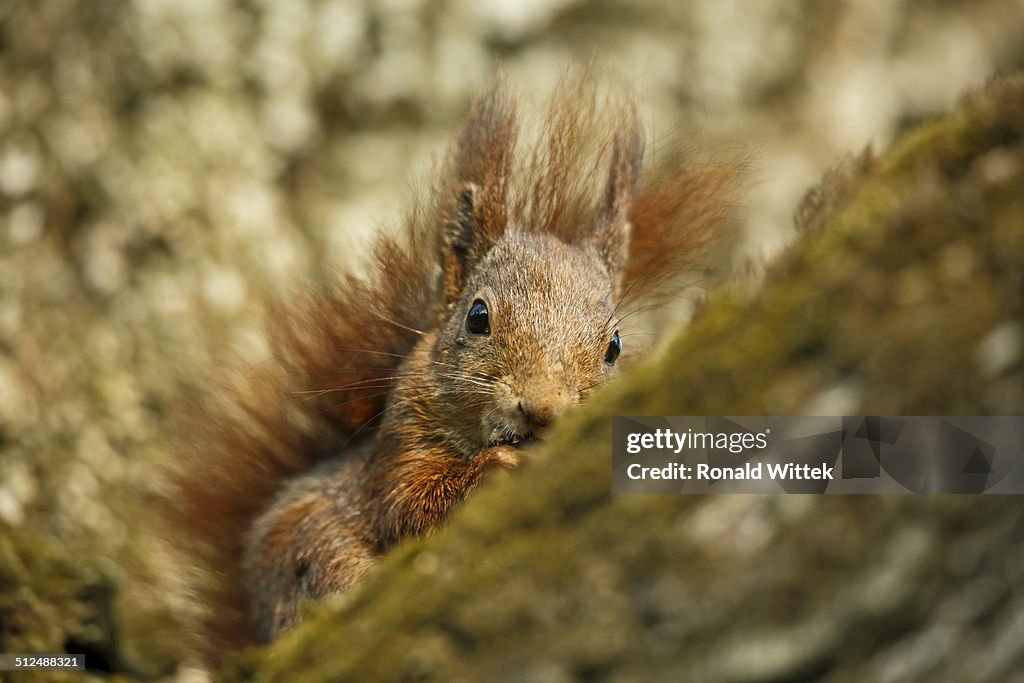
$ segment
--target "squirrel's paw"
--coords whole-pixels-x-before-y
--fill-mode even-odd
[[[474,459],[478,464],[481,469],[493,466],[498,466],[509,469],[513,469],[518,468],[522,460],[522,450],[511,446],[502,445],[498,446],[489,447],[481,451]]]

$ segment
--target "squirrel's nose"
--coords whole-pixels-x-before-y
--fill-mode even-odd
[[[531,396],[524,397],[519,401],[518,408],[524,416],[532,429],[536,430],[546,427],[562,413],[570,402],[565,400],[560,392],[541,397]]]
[[[554,406],[550,404],[525,403],[520,400],[519,408],[531,426],[538,427],[545,427],[555,418],[556,414]]]

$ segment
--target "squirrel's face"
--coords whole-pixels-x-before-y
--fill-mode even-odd
[[[470,274],[461,295],[439,335],[434,355],[443,409],[449,412],[457,433],[451,435],[468,456],[485,446],[512,444],[543,436],[549,425],[569,407],[614,375],[621,345],[613,310],[612,283],[606,267],[593,249],[567,245],[554,237],[510,231],[492,248]]]
[[[504,446],[543,436],[548,426],[571,406],[613,375],[621,347],[614,307],[624,273],[628,271],[632,195],[639,179],[643,154],[643,134],[635,115],[613,136],[608,177],[589,218],[574,225],[560,225],[549,209],[564,198],[557,188],[577,182],[560,174],[554,188],[541,189],[529,200],[509,189],[514,177],[515,116],[496,93],[474,108],[454,154],[452,196],[445,204],[440,244],[441,269],[439,282],[446,313],[437,330],[423,339],[418,360],[426,395],[400,397],[409,410],[428,415],[437,435],[467,458],[489,445]]]

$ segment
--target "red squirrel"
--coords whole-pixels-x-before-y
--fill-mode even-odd
[[[538,136],[527,145],[520,143],[517,107],[499,81],[475,104],[430,194],[418,198],[400,230],[376,237],[365,276],[344,275],[334,285],[275,308],[268,327],[275,360],[228,390],[190,426],[197,434],[177,476],[172,513],[192,556],[206,569],[198,590],[206,607],[201,639],[211,650],[253,641],[268,642],[296,621],[299,603],[346,591],[363,577],[396,542],[434,529],[491,468],[515,468],[525,446],[543,435],[564,412],[615,375],[627,324],[622,311],[662,300],[678,290],[678,276],[699,266],[736,202],[741,163],[693,158],[685,146],[666,146],[650,168],[643,170],[644,136],[633,102],[609,103],[586,77],[562,84],[550,102]]]

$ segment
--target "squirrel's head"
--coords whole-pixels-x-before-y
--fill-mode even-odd
[[[452,431],[447,436],[468,456],[488,445],[513,444],[543,435],[549,425],[568,408],[613,376],[622,346],[615,311],[629,254],[629,207],[640,169],[643,141],[638,125],[616,137],[607,180],[591,218],[567,240],[522,223],[506,206],[505,173],[491,174],[462,180],[441,245],[445,307],[432,355],[442,410],[449,414],[441,422]]]
[[[614,374],[621,347],[614,310],[613,280],[596,250],[570,245],[548,235],[510,231],[492,248],[467,280],[467,285],[438,336],[434,353],[443,409],[452,411],[448,425],[458,425],[451,436],[468,453],[488,445],[516,443],[543,435],[549,425],[567,409]]]

